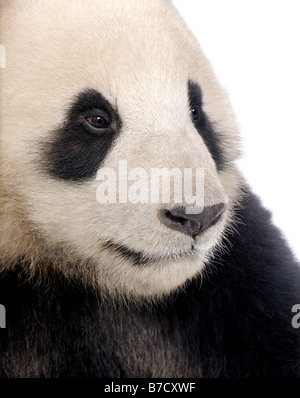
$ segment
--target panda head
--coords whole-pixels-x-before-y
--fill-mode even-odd
[[[239,154],[236,124],[227,98],[197,42],[169,1],[165,0],[110,0],[84,1],[54,0],[50,2],[15,0],[2,6],[3,43],[6,50],[6,68],[1,70],[1,176],[0,253],[3,270],[19,265],[27,272],[45,277],[53,272],[63,273],[67,278],[94,286],[113,297],[158,298],[178,289],[205,269],[211,257],[222,245],[221,239],[233,221],[233,211],[239,196],[239,176],[233,163]]]

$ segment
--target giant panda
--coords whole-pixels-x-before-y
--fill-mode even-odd
[[[235,117],[225,92],[217,80],[209,61],[169,0],[50,0],[13,0],[1,2],[1,41],[6,51],[6,67],[1,69],[0,228],[0,302],[6,312],[6,327],[0,330],[0,377],[5,378],[132,378],[190,378],[300,377],[300,332],[292,324],[292,307],[300,301],[300,269],[281,233],[272,224],[270,215],[250,189],[235,164],[241,153]],[[184,196],[178,201],[174,175],[169,181],[169,201],[143,199],[150,192],[153,170],[193,170],[192,174],[182,174],[199,204]],[[126,165],[128,180],[125,196],[120,184]],[[110,201],[108,182],[116,186]],[[135,195],[129,200],[129,189]],[[115,172],[111,180],[109,171]]]

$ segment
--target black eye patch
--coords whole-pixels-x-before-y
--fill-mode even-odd
[[[50,132],[50,139],[42,143],[42,157],[41,162],[43,170],[45,170],[54,177],[65,180],[78,181],[83,181],[94,177],[105,158],[121,128],[121,121],[117,111],[97,90],[89,89],[79,94],[69,110],[65,121],[62,126]]]
[[[201,89],[199,85],[189,80],[188,83],[188,94],[191,117],[194,125],[200,135],[203,139],[215,162],[218,171],[223,170],[225,165],[225,161],[219,136],[218,136],[213,127],[207,116],[203,110],[203,98]]]

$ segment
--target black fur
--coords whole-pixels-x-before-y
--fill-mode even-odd
[[[196,279],[184,290],[164,303],[138,309],[130,306],[112,305],[94,292],[69,283],[62,277],[57,277],[51,286],[47,288],[35,284],[35,280],[26,280],[18,269],[2,275],[0,282],[0,302],[6,306],[7,318],[7,329],[0,329],[0,377],[7,377],[185,377],[300,377],[300,329],[294,329],[291,324],[293,304],[300,303],[300,269],[277,229],[271,225],[269,213],[263,209],[255,196],[248,191],[243,207],[237,214],[241,221],[235,234],[231,237],[232,247],[216,261],[202,280]]]
[[[121,128],[121,119],[116,109],[100,93],[93,89],[88,89],[77,96],[67,115],[66,121],[62,125],[47,135],[49,138],[41,143],[41,155],[39,161],[43,171],[59,179],[74,181],[84,181],[94,177],[105,158]],[[213,158],[219,171],[223,169],[226,163],[221,148],[218,137],[211,123],[202,108],[202,93],[200,87],[195,83],[189,80],[188,85],[188,90],[189,104],[191,109],[196,106],[200,112],[199,118],[193,122],[197,130],[203,139]],[[110,123],[108,128],[102,130],[98,133],[96,129],[88,128],[85,118],[102,112],[108,115]]]
[[[96,90],[90,89],[79,94],[68,113],[65,123],[51,134],[51,141],[43,142],[41,146],[42,150],[42,157],[41,162],[43,170],[55,177],[61,179],[75,181],[83,181],[95,176],[97,171],[111,147],[121,127],[121,120],[116,109]],[[86,117],[97,115],[104,113],[109,117],[109,127],[98,132],[86,123]]]
[[[220,171],[224,169],[226,163],[221,147],[218,136],[214,130],[212,124],[205,113],[202,106],[202,93],[201,89],[198,84],[193,82],[189,79],[188,86],[188,91],[189,103],[191,111],[195,105],[199,111],[199,116],[195,121],[194,119],[194,124],[201,137],[202,137],[215,162],[218,171]]]

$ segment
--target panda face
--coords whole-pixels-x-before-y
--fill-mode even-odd
[[[0,224],[4,233],[0,243],[1,256],[6,259],[6,264],[12,264],[21,258],[31,272],[44,271],[53,267],[68,276],[96,286],[110,295],[153,299],[169,293],[183,285],[207,266],[210,257],[220,246],[222,237],[232,222],[234,207],[239,197],[239,177],[233,162],[239,154],[234,119],[226,97],[196,41],[168,1],[106,1],[78,2],[60,1],[45,2],[41,1],[15,1],[4,9],[4,42],[7,52],[7,68],[2,72],[1,169],[1,196],[2,208]],[[184,173],[184,169],[203,170],[201,190],[203,200],[201,212],[189,212],[191,205],[184,196],[179,203],[175,186],[170,184],[169,201],[153,200],[150,191],[156,187],[153,183],[153,170],[176,170]],[[101,179],[109,169],[113,176],[109,181],[114,190],[113,200],[102,203],[97,195],[105,182]],[[129,200],[130,189],[138,195],[133,186],[142,180],[149,200]],[[184,178],[194,193],[198,188],[192,174]],[[121,182],[127,184],[126,196],[120,192]]]

